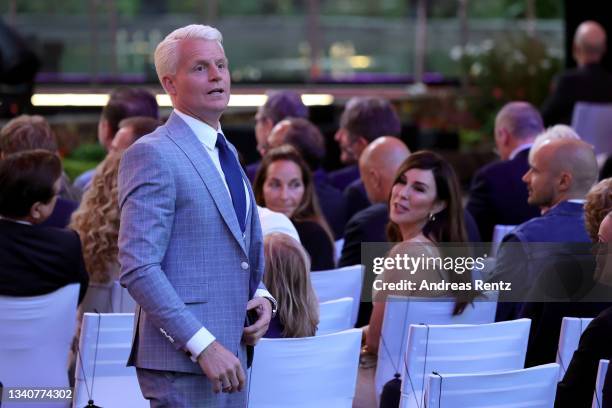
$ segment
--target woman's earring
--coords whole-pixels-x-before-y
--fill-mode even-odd
[[[435,214],[433,213],[429,213],[429,216],[428,217],[430,222],[433,221],[435,221]]]

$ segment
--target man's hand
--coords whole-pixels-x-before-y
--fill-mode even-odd
[[[216,394],[221,391],[231,393],[242,390],[245,384],[245,375],[238,358],[215,340],[198,356],[197,361],[204,373],[213,384],[213,390]]]
[[[243,329],[243,342],[248,345],[254,346],[263,335],[267,332],[272,313],[272,307],[268,299],[261,297],[257,297],[250,300],[247,304],[247,310],[255,310],[258,316],[258,318],[256,322],[250,326],[248,326]]]

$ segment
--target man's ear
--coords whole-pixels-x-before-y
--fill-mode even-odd
[[[170,75],[166,75],[162,77],[162,86],[166,92],[170,95],[176,95],[176,87],[173,79]]]
[[[564,171],[560,173],[558,184],[559,192],[565,192],[570,191],[573,183],[573,176],[570,172]]]
[[[364,137],[360,136],[359,135],[355,141],[354,140],[353,147],[353,151],[356,155],[357,157],[358,158],[368,145],[369,143]]]
[[[263,127],[264,132],[268,134],[268,138],[269,137],[275,125],[271,119],[266,117],[262,118],[264,119],[261,119]]]
[[[503,146],[508,146],[510,143],[510,135],[506,128],[502,127],[499,132],[500,144]]]
[[[32,205],[30,209],[29,216],[33,222],[33,223],[37,223],[41,221],[42,216],[42,212],[40,211],[40,207],[44,204],[38,201]]]

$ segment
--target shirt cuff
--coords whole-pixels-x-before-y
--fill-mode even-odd
[[[256,289],[256,290],[253,297],[259,297],[274,298],[270,293],[269,291],[265,289],[259,288],[260,289]]]
[[[216,338],[204,327],[203,327],[193,335],[186,343],[185,347],[190,354],[190,358],[193,362],[197,362],[197,358]]]

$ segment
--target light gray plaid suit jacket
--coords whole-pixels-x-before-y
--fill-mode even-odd
[[[119,259],[121,266],[121,284],[126,287],[139,305],[136,312],[134,339],[129,364],[141,368],[202,374],[200,367],[191,361],[183,350],[187,342],[203,324],[225,348],[237,354],[244,364],[244,346],[240,342],[245,319],[247,301],[261,283],[263,272],[263,240],[253,194],[249,187],[250,200],[245,235],[241,232],[230,197],[221,177],[203,146],[182,119],[173,113],[166,123],[151,134],[140,139],[124,153],[119,170],[119,201],[121,209],[121,220],[119,238]]]

